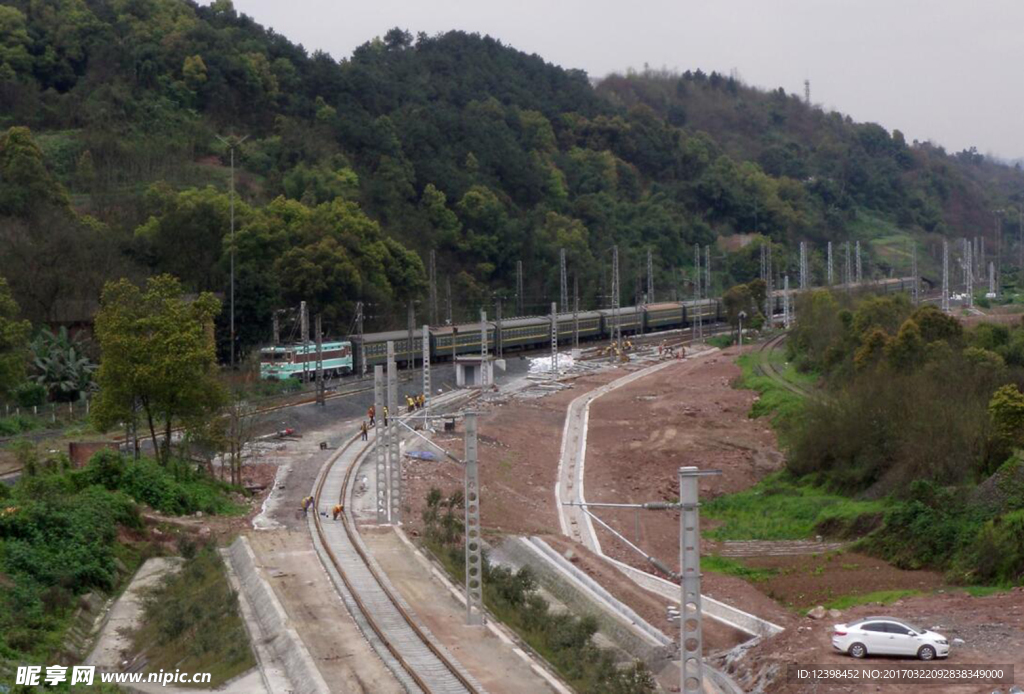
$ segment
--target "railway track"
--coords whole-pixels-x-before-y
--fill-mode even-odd
[[[314,526],[324,551],[340,577],[361,614],[360,624],[367,624],[378,644],[384,648],[401,671],[394,674],[412,691],[442,694],[483,694],[483,689],[461,670],[457,663],[421,629],[382,577],[362,545],[349,504],[345,503],[345,512],[340,523],[325,520],[319,513],[315,513]],[[352,437],[328,463],[315,488],[315,508],[326,510],[344,499],[353,473],[371,444],[360,445],[357,437]],[[340,461],[348,465],[343,470],[334,468]]]
[[[791,392],[802,397],[809,397],[815,395],[812,390],[793,383],[785,378],[782,373],[771,360],[771,352],[777,350],[787,337],[788,332],[782,332],[764,342],[758,349],[758,370],[765,376],[773,380]]]

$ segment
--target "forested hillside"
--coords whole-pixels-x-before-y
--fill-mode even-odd
[[[870,275],[904,270],[900,253],[910,235],[957,236],[996,232],[992,209],[1004,209],[1004,232],[1015,235],[1024,176],[969,152],[949,157],[937,146],[907,143],[901,134],[810,107],[794,96],[754,90],[720,75],[647,73],[608,78],[594,89],[585,73],[559,68],[486,37],[459,32],[415,37],[399,28],[365,44],[340,63],[321,51],[312,54],[234,10],[229,0],[202,7],[183,0],[7,0],[0,10],[0,242],[0,266],[26,316],[37,322],[65,320],[68,313],[87,311],[105,279],[171,272],[190,290],[227,290],[229,152],[217,135],[249,136],[236,150],[238,319],[243,348],[269,337],[271,310],[308,300],[334,334],[349,332],[356,300],[370,304],[368,328],[404,325],[406,301],[418,301],[417,315],[428,318],[426,266],[431,249],[437,252],[441,314],[449,278],[456,320],[500,295],[514,302],[516,260],[526,266],[525,310],[538,311],[557,296],[558,248],[565,247],[586,307],[605,301],[611,245],[621,245],[624,302],[630,303],[649,248],[654,253],[657,298],[686,290],[694,245],[721,242],[714,258],[716,290],[757,275],[757,247],[726,242],[735,235],[759,232],[772,238],[782,259],[797,241],[864,239]]]

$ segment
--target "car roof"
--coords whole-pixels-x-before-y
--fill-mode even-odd
[[[849,623],[848,626],[854,626],[863,624],[868,622],[883,621],[893,622],[916,630],[920,628],[905,620],[888,616],[869,616]]]

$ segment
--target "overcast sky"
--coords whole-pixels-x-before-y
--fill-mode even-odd
[[[954,152],[969,146],[1007,158],[1024,157],[1024,96],[1020,76],[1024,60],[1024,2],[1017,0],[596,0],[373,0],[354,3],[335,0],[234,0],[235,8],[310,50],[323,49],[336,58],[348,57],[355,47],[395,26],[428,34],[457,29],[487,34],[563,67],[584,69],[593,77],[644,66],[738,73],[747,84],[802,94],[804,79],[811,81],[811,98],[816,104],[903,131],[908,139],[931,140]]]

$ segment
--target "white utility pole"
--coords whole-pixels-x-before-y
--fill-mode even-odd
[[[235,175],[234,158],[235,148],[240,145],[247,139],[248,135],[239,138],[236,136],[222,137],[218,135],[218,139],[229,148],[230,156],[230,268],[230,365],[233,370],[235,366],[236,343],[235,324],[235,216],[234,212],[235,192]]]

